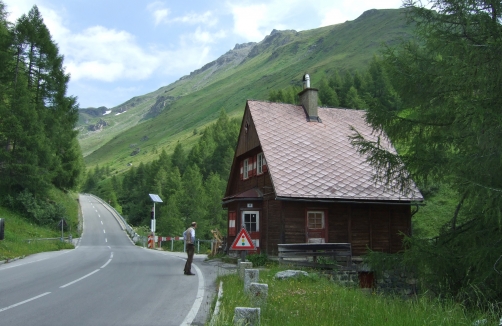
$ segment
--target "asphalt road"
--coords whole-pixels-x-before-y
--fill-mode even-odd
[[[205,260],[205,255],[196,255],[192,269],[196,276],[187,276],[182,273],[187,255],[180,253],[170,253],[147,249],[135,246],[106,207],[92,197],[81,195],[80,199],[84,220],[84,231],[76,249],[34,255],[8,264],[0,265],[0,325],[122,325],[203,325],[207,319],[211,301],[215,293],[215,279],[218,274],[226,270],[218,263]]]

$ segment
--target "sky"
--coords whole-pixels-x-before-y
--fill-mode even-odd
[[[318,0],[314,1],[296,0],[220,0],[169,0],[163,1],[133,0],[1,0],[5,3],[9,21],[14,22],[36,5],[40,11],[45,23],[64,58],[65,71],[71,75],[67,95],[77,96],[80,108],[105,106],[112,109],[133,97],[147,94],[171,83],[221,56],[239,44],[250,42],[260,42],[274,29],[304,31],[356,19],[366,10],[377,9],[399,8],[403,0]]]

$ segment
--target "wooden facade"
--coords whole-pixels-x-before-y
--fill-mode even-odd
[[[306,243],[308,239],[305,231],[306,211],[311,210],[323,210],[327,212],[327,227],[328,235],[326,243],[351,243],[354,256],[364,255],[369,250],[391,253],[396,253],[402,250],[402,234],[411,235],[411,218],[410,207],[405,205],[398,205],[351,203],[326,203],[283,201],[271,199],[255,200],[245,199],[232,202],[225,205],[229,212],[235,212],[237,217],[235,226],[238,231],[242,226],[242,219],[238,217],[245,211],[251,210],[248,205],[252,203],[252,211],[260,211],[260,232],[259,245],[260,251],[269,255],[276,256],[278,252],[277,245],[283,243]],[[229,236],[228,240],[230,244],[235,240],[235,236]]]
[[[229,221],[227,233],[229,245],[235,240],[235,236],[244,225],[257,245],[259,252],[274,256],[278,256],[278,244],[305,243],[315,240],[327,243],[351,243],[353,256],[362,256],[370,250],[392,253],[396,253],[403,249],[402,236],[411,234],[411,201],[364,200],[359,198],[305,198],[277,196],[274,183],[279,181],[274,176],[274,170],[265,159],[260,172],[258,156],[263,154],[266,160],[267,152],[263,150],[249,107],[246,107],[241,126],[238,142],[223,204],[224,208],[228,210]],[[288,155],[288,148],[281,148],[283,155]],[[249,171],[247,176],[245,165]]]

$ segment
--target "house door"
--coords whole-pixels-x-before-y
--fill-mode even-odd
[[[259,220],[259,212],[257,211],[243,211],[242,214],[242,225],[245,226],[246,230],[249,234],[256,248],[258,253],[260,252],[260,248],[259,250],[260,245],[259,241],[260,237]]]
[[[306,243],[327,243],[327,225],[325,215],[325,211],[307,211],[306,222]]]

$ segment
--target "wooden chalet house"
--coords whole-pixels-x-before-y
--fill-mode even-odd
[[[376,251],[395,253],[402,249],[402,233],[409,235],[411,231],[411,207],[414,203],[423,201],[423,197],[415,186],[409,195],[400,193],[374,181],[374,170],[349,142],[349,135],[353,134],[351,126],[367,138],[375,139],[372,127],[365,122],[365,111],[333,108],[318,108],[318,91],[307,84],[299,95],[301,105],[297,105],[248,100],[246,106],[228,183],[222,205],[228,212],[228,244],[232,243],[243,226],[250,234],[259,252],[277,257],[278,244],[307,243],[351,243],[353,257],[365,254],[369,248]],[[388,150],[395,151],[389,141]]]

